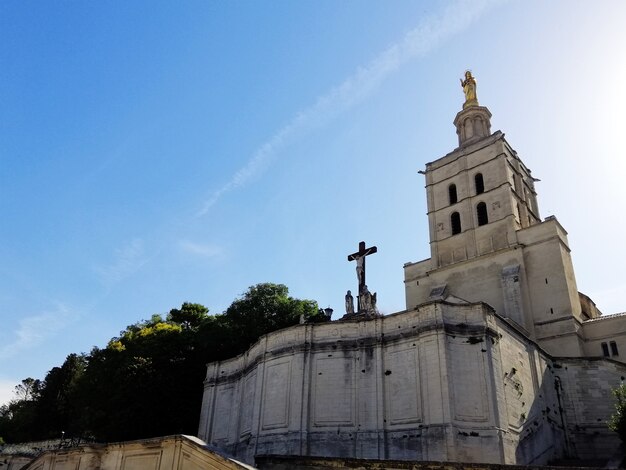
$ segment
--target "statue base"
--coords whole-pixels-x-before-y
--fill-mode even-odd
[[[346,314],[339,320],[366,320],[381,317],[382,315],[376,310],[363,310],[353,313]]]
[[[491,115],[490,111],[485,107],[476,105],[463,106],[463,110],[457,113],[453,123],[455,125],[459,143],[459,147],[468,145],[491,135],[491,125],[490,121]]]

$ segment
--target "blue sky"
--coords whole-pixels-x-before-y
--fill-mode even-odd
[[[429,257],[424,181],[417,171],[457,146],[453,120],[463,101],[459,79],[467,67],[477,76],[479,101],[493,112],[492,130],[501,129],[536,177],[541,216],[555,215],[569,232],[579,290],[591,296],[606,314],[626,311],[623,242],[624,164],[626,6],[623,2],[377,1],[100,2],[10,1],[0,2],[0,394],[0,403],[11,397],[11,388],[24,377],[40,377],[70,354],[103,345],[126,326],[189,301],[200,302],[218,314],[251,285],[265,281],[285,283],[295,297],[314,299],[340,314],[346,289],[355,289],[354,267],[345,260],[362,239],[380,251],[368,260],[368,286],[378,292],[379,308],[387,314],[404,308],[403,263]]]

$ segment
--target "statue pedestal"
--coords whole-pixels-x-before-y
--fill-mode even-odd
[[[344,315],[340,320],[367,320],[383,316],[378,313],[379,312],[363,311],[358,312]]]
[[[459,141],[459,148],[475,142],[483,138],[491,135],[491,128],[490,119],[492,115],[488,109],[484,106],[472,105],[469,101],[466,107],[455,116],[454,123]]]
[[[370,293],[366,285],[361,291],[358,297],[358,311],[353,313],[349,312],[341,318],[342,320],[359,319],[369,319],[379,317],[381,316],[376,307],[377,295],[376,293]]]

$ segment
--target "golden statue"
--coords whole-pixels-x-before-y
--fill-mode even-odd
[[[463,109],[464,109],[470,106],[478,106],[478,102],[476,92],[476,81],[472,74],[468,69],[465,73],[465,80],[460,79],[461,83],[465,96],[465,102],[463,105]]]

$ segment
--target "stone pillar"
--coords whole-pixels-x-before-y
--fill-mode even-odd
[[[487,108],[482,106],[470,106],[459,112],[456,116],[454,122],[459,140],[459,147],[465,146],[491,135],[491,126],[490,122],[491,114]]]

